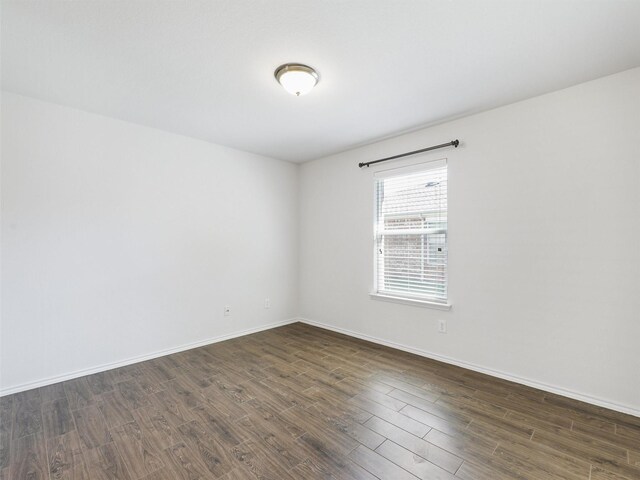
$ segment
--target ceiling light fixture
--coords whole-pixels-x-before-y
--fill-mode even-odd
[[[318,73],[311,67],[301,64],[290,63],[279,66],[275,71],[274,75],[277,80],[287,92],[297,96],[305,95],[312,90],[314,86],[318,83],[319,77]]]

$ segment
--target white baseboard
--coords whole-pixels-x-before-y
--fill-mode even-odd
[[[421,356],[445,363],[455,365],[463,368],[531,387],[577,400],[597,406],[638,417],[640,417],[640,409],[616,403],[566,389],[495,370],[434,353],[397,343],[385,340],[365,334],[304,318],[298,318],[299,322],[364,340]]]
[[[0,389],[0,397],[40,387],[45,386],[80,377],[108,370],[133,364],[171,354],[216,343],[223,341],[298,322],[297,318],[286,320],[223,335],[155,352],[139,356],[133,357],[120,361],[101,365],[68,373],[63,375],[45,378],[11,387]]]
[[[636,408],[601,399],[577,392],[484,367],[394,342],[385,340],[365,334],[304,318],[294,318],[203,340],[168,349],[130,358],[120,361],[101,365],[35,381],[26,383],[11,387],[0,389],[0,397],[100,372],[133,364],[171,354],[263,331],[298,322],[321,328],[400,350],[445,363],[454,365],[474,371],[560,395],[594,405],[634,416],[640,417],[640,410]]]

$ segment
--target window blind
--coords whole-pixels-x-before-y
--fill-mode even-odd
[[[446,160],[409,168],[376,173],[375,198],[376,209],[375,220],[376,273],[375,278],[376,292],[393,296],[422,299],[447,304],[447,169]]]

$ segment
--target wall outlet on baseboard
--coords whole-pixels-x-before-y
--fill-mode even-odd
[[[270,298],[265,298],[264,303],[264,308],[267,309],[271,308],[271,303]]]
[[[447,332],[447,325],[446,320],[442,319],[439,319],[438,322],[438,332],[444,334],[448,333]]]
[[[230,316],[231,314],[231,307],[229,306],[225,306],[224,309],[224,316]]]

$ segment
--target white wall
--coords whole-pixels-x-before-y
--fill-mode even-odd
[[[5,393],[30,383],[250,329],[258,328],[297,316],[298,169],[295,165],[4,92],[2,98],[2,301],[0,384]],[[232,316],[223,317],[223,305],[232,306]],[[264,298],[271,298],[272,309],[264,309]]]
[[[640,75],[640,68],[620,74],[308,163],[302,167],[8,93],[2,95],[2,316],[0,328],[0,387],[6,392],[65,375],[273,324],[301,314],[306,319],[497,373],[640,414]],[[451,312],[375,301],[367,296],[372,284],[372,169],[359,170],[357,163],[453,139],[460,138],[461,147],[394,162],[393,167],[444,157],[449,158]],[[449,334],[436,334],[436,319],[448,319]],[[221,315],[226,303],[234,308],[231,318]],[[264,297],[271,298],[273,308],[263,309]]]
[[[301,316],[310,320],[376,338],[539,385],[640,415],[640,68],[305,164],[301,168],[300,246]],[[450,296],[453,308],[448,312],[371,300],[368,295],[372,285],[373,199],[373,168],[359,170],[357,163],[452,140],[459,137],[462,147],[434,152],[394,163],[395,166],[446,157],[449,161]],[[448,335],[436,334],[436,319],[448,319]]]

